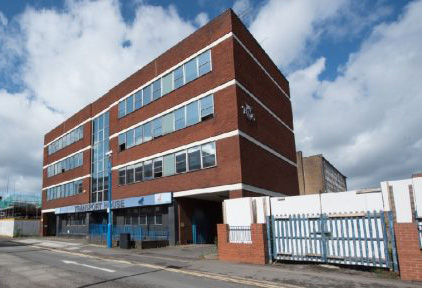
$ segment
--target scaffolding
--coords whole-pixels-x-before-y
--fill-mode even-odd
[[[0,195],[0,219],[10,218],[31,219],[39,219],[41,210],[41,197],[37,195],[22,194],[12,193],[14,194],[4,195],[5,196]]]

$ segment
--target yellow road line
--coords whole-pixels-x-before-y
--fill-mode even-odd
[[[267,288],[303,288],[303,286],[300,286],[288,284],[281,284],[273,282],[263,280],[259,280],[244,278],[236,276],[229,276],[220,274],[187,269],[182,268],[178,269],[166,267],[166,266],[151,264],[121,260],[107,258],[103,258],[97,255],[89,255],[76,252],[65,251],[63,250],[46,247],[39,246],[35,245],[31,245],[32,247],[44,249],[49,251],[62,253],[77,256],[91,258],[99,260],[104,260],[114,262],[140,266],[145,268],[168,271],[169,272],[183,274],[201,278],[205,278],[238,284]]]

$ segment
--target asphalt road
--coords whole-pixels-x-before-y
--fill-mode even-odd
[[[183,270],[179,271],[178,267],[156,265],[150,264],[134,264],[124,261],[100,259],[93,257],[86,257],[68,252],[67,253],[20,244],[0,239],[0,287],[17,287],[21,288],[30,287],[130,287],[257,287],[248,285],[247,282],[234,283],[233,279],[217,276],[205,275],[199,272],[187,272]]]
[[[222,262],[211,258],[206,259],[203,255],[212,255],[215,247],[208,245],[171,247],[143,250],[134,250],[110,249],[76,240],[34,238],[6,239],[0,237],[0,288],[7,287],[31,288],[38,287],[196,287],[216,287],[315,288],[323,287],[342,288],[422,288],[421,283],[414,283],[397,280],[391,273],[384,271],[385,275],[368,271],[362,271],[327,265],[319,265],[284,263],[269,265],[251,265]]]

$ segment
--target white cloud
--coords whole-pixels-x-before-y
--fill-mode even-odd
[[[201,27],[208,23],[209,21],[209,17],[207,13],[202,12],[200,13],[196,16],[195,20],[194,20],[196,25],[200,27]]]
[[[324,59],[320,59],[307,68],[291,74],[290,79],[294,110],[297,146],[307,154],[322,153],[349,176],[351,187],[375,186],[379,181],[395,178],[409,177],[411,173],[421,168],[420,163],[422,156],[422,133],[420,127],[422,116],[419,107],[422,107],[422,83],[419,78],[422,65],[422,24],[420,17],[422,10],[422,2],[414,2],[405,9],[404,15],[395,22],[376,26],[357,52],[350,56],[348,63],[343,68],[342,73],[332,81],[322,81],[317,78],[324,69]]]
[[[0,146],[0,191],[5,190],[8,175],[15,184],[17,191],[38,193],[41,189],[41,176],[43,135],[62,121],[105,93],[118,83],[159,55],[195,30],[193,21],[182,20],[174,6],[163,7],[146,5],[141,2],[135,5],[135,19],[129,24],[123,20],[118,1],[67,1],[65,10],[27,8],[22,15],[9,22],[0,14],[0,68],[4,77],[6,70],[19,75],[19,85],[22,89],[23,93],[12,93],[1,89],[0,94],[0,138],[3,142]],[[15,65],[16,60],[23,62],[19,69]]]
[[[247,23],[251,20],[253,15],[254,15],[254,9],[251,4],[250,0],[236,0],[234,3],[232,8],[233,10],[238,16],[241,20]]]
[[[333,20],[341,14],[338,12],[348,4],[347,0],[322,0],[318,1],[296,0],[289,0],[283,1],[271,0],[260,9],[250,26],[250,30],[273,60],[278,65],[283,69],[290,72],[292,64],[294,67],[309,62],[309,44],[318,40],[323,30],[328,25],[329,21]]]

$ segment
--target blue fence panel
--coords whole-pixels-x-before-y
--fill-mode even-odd
[[[112,229],[112,238],[116,241],[120,240],[120,234],[125,233],[129,233],[132,241],[148,241],[169,240],[169,232],[166,227],[160,228],[145,228],[140,225],[114,225]],[[91,240],[102,242],[107,240],[107,224],[91,224],[89,228],[89,234]]]
[[[391,238],[392,256],[390,254],[389,246],[388,227],[394,233],[392,224],[392,220],[388,219],[388,226],[383,212],[374,213],[366,213],[350,215],[321,215],[317,216],[291,215],[287,217],[274,219],[276,218],[272,217],[266,222],[271,224],[271,237],[269,237],[272,248],[270,254],[275,259],[281,260],[304,261],[311,261],[327,263],[332,263],[352,265],[360,265],[376,267],[395,268],[396,263],[395,246],[394,236]]]

